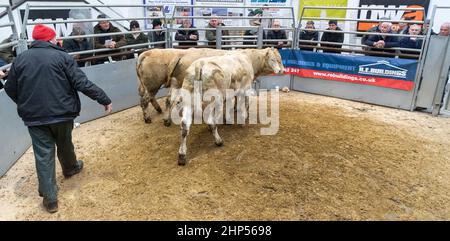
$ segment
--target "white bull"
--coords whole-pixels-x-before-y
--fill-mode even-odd
[[[226,94],[226,89],[231,89],[241,94],[250,89],[252,83],[256,77],[273,73],[279,74],[283,73],[284,68],[278,50],[271,48],[259,50],[254,49],[232,52],[226,55],[198,59],[187,69],[185,78],[182,85],[182,91],[189,94],[190,100],[183,100],[183,96],[176,96],[174,103],[181,105],[182,110],[181,125],[181,144],[179,150],[178,165],[186,165],[186,155],[187,149],[186,142],[190,127],[192,123],[194,97],[193,95],[195,82],[200,80],[201,85],[201,89],[203,93],[214,88],[222,97],[219,103],[223,104],[223,98]],[[221,122],[223,105],[219,105],[217,109],[221,111],[211,111],[206,114],[205,121],[209,126],[214,136],[216,145],[219,146],[223,145],[223,139],[218,135],[217,124]],[[237,107],[245,116],[245,111],[242,105]],[[210,105],[213,101],[207,103],[203,102],[203,106]],[[235,107],[226,106],[227,109]]]

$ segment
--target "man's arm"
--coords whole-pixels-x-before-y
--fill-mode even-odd
[[[96,101],[100,104],[106,106],[112,103],[110,99],[103,90],[89,80],[82,70],[77,66],[77,64],[71,56],[67,55],[65,58],[65,69],[66,75],[74,88],[78,91],[82,92],[83,94]]]

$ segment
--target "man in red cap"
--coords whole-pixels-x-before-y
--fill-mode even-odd
[[[83,161],[77,160],[72,141],[72,132],[75,118],[79,115],[81,106],[78,90],[103,106],[108,114],[112,111],[111,101],[104,91],[87,79],[86,75],[79,69],[75,60],[60,47],[56,45],[56,34],[53,29],[41,24],[34,26],[32,36],[34,40],[31,44],[29,49],[17,57],[11,66],[7,82],[4,87],[7,94],[17,105],[18,113],[28,128],[32,141],[39,184],[39,195],[43,197],[43,204],[48,212],[53,213],[58,210],[58,203],[57,194],[58,190],[55,175],[55,144],[57,148],[57,155],[63,171],[63,175],[67,178],[80,172],[83,167]]]

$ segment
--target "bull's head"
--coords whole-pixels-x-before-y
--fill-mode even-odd
[[[267,48],[266,60],[266,64],[268,68],[276,74],[283,74],[284,72],[284,67],[282,61],[281,56],[278,50],[272,47],[273,48]]]

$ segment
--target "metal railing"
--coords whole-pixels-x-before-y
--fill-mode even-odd
[[[28,43],[32,41],[27,39],[26,33],[28,25],[45,24],[76,23],[80,23],[104,21],[118,22],[119,21],[144,20],[163,19],[167,19],[164,10],[163,5],[148,5],[140,4],[136,5],[126,4],[120,5],[116,4],[106,5],[95,4],[83,5],[61,5],[53,6],[33,5],[27,4],[22,25],[21,39],[25,40]],[[36,9],[49,8],[63,8],[61,7],[74,8],[109,8],[114,7],[118,8],[127,7],[146,8],[151,7],[160,9],[161,16],[143,17],[119,18],[86,19],[59,20],[45,21],[38,21],[34,22],[28,20],[30,10]],[[63,40],[81,38],[95,38],[109,36],[124,36],[128,34],[141,33],[164,32],[165,36],[165,39],[168,39],[168,33],[166,21],[164,21],[162,25],[166,28],[160,29],[156,29],[133,31],[126,31],[106,33],[87,34],[63,37],[57,37],[57,40]],[[110,48],[105,48],[95,49],[95,45],[93,45],[93,49],[68,53],[71,55],[86,54],[93,54],[105,52],[124,50],[137,47],[148,48],[153,45],[164,43],[168,47],[168,41],[151,41],[150,38],[148,43],[137,44],[131,45],[127,45],[112,49]]]
[[[209,16],[195,15],[195,9],[200,8],[218,8],[218,6],[211,6],[179,5],[175,5],[173,13],[171,17],[171,25],[169,29],[170,32],[176,32],[180,30],[214,31],[216,31],[216,38],[215,45],[209,45],[218,49],[225,48],[262,48],[265,42],[266,43],[274,42],[274,40],[270,40],[263,38],[264,36],[263,32],[274,29],[276,28],[269,28],[261,26],[252,26],[245,24],[248,26],[219,26],[216,28],[208,28],[198,27],[186,29],[178,26],[174,27],[173,22],[178,19],[202,20],[209,19],[232,20],[250,20],[254,19],[269,20],[289,20],[291,27],[280,28],[280,31],[288,31],[295,32],[295,16],[293,7],[271,7],[272,9],[283,10],[287,10],[290,12],[289,16],[282,16],[278,17],[270,16],[245,16]],[[253,6],[226,6],[227,8],[243,10],[243,15],[246,15],[244,10],[256,8]],[[231,35],[233,36],[222,35],[223,31],[240,31],[242,35]],[[189,9],[193,14],[190,16],[180,16],[179,11],[184,9]],[[252,36],[248,35],[243,35],[242,33],[247,30],[254,30],[257,29],[257,34]],[[205,40],[198,40],[196,41],[188,41],[190,42],[207,43],[211,43],[211,41]],[[186,41],[181,41],[175,40],[171,42],[171,46],[175,43],[189,43]],[[292,46],[293,40],[288,38],[282,40],[290,43]],[[243,43],[241,44],[235,44],[237,43]]]
[[[11,7],[10,5],[0,5],[0,9],[5,9],[8,16],[8,18],[9,22],[0,25],[0,29],[9,28],[11,29],[11,32],[10,41],[2,44],[0,44],[0,49],[6,49],[11,48],[11,52],[15,52],[19,42],[18,39],[19,39],[18,32],[15,25]],[[10,68],[11,64],[7,63],[6,65],[2,66],[0,66],[0,70],[5,71],[6,71]],[[3,85],[5,80],[1,80]]]
[[[352,31],[333,30],[321,29],[308,29],[302,28],[302,23],[306,20],[332,20],[348,22],[377,22],[372,20],[357,18],[351,18],[313,17],[305,17],[305,11],[310,10],[325,10],[329,9],[334,10],[386,10],[387,8],[354,7],[341,7],[319,6],[305,6],[302,10],[297,28],[298,32],[296,36],[298,40],[293,47],[297,48],[302,43],[311,43],[309,40],[300,40],[300,35],[301,31],[307,31],[327,33],[340,33],[345,34],[371,36],[373,35],[397,37],[412,37],[420,39],[426,39],[426,36],[420,35],[401,34],[391,33],[372,32]],[[425,41],[422,41],[421,50],[408,48],[378,48],[377,51],[369,51],[365,50],[363,51],[357,50],[363,53],[372,54],[380,54],[381,51],[385,51],[394,50],[396,54],[395,57],[399,57],[403,54],[399,51],[417,52],[418,54],[417,58],[421,60]],[[424,24],[424,21],[404,20],[381,20],[378,22],[401,23],[420,24]],[[339,43],[334,45],[353,47],[363,49],[368,48],[373,49],[373,46],[364,45],[364,43],[358,44]],[[425,8],[405,8],[399,7],[391,10],[397,10],[420,11],[424,12],[425,17]],[[333,43],[327,42],[323,42],[319,39],[317,42],[318,46],[308,46],[308,48],[316,48],[316,50],[322,49],[321,44],[323,43],[327,45],[333,45]]]

